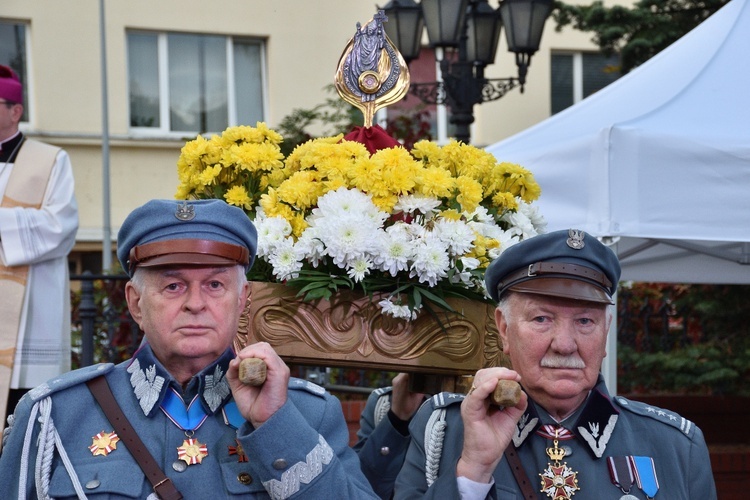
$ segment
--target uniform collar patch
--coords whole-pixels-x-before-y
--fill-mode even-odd
[[[618,419],[619,412],[612,404],[608,396],[601,391],[598,385],[591,393],[574,427],[574,434],[587,445],[586,447],[595,458],[601,458],[610,439]]]
[[[170,385],[181,391],[181,387],[157,359],[148,344],[144,344],[135,354],[127,370],[130,375],[130,382],[139,405],[146,416],[152,416],[161,403]],[[201,404],[208,413],[212,414],[219,410],[225,402],[231,399],[231,391],[225,376],[229,363],[235,355],[232,349],[227,349],[223,355],[215,362],[196,375],[188,385],[197,384]]]
[[[613,405],[609,398],[601,376],[596,386],[591,392],[573,426],[569,427],[575,437],[583,443],[585,448],[596,458],[601,458],[614,431],[618,418],[619,412]],[[529,435],[533,434],[542,422],[536,407],[536,403],[530,402],[526,411],[519,421],[513,439],[514,445],[518,448],[525,442]]]

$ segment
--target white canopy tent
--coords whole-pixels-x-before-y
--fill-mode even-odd
[[[590,97],[539,124],[486,148],[500,160],[521,164],[533,173],[543,190],[537,206],[548,222],[548,230],[579,228],[612,244],[622,263],[624,280],[685,283],[750,284],[750,0],[732,0],[707,20],[646,63]],[[614,334],[610,336],[609,354],[615,354]]]
[[[507,139],[486,148],[500,160],[518,163],[532,171],[543,190],[537,206],[548,221],[548,230],[575,227],[617,243],[613,246],[622,260],[624,280],[693,283],[750,283],[750,199],[750,0],[734,0],[664,51],[604,89],[560,113]]]

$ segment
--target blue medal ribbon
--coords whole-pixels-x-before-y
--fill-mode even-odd
[[[659,488],[655,470],[654,462],[651,457],[637,456],[631,456],[630,458],[635,470],[635,476],[638,487],[646,494],[648,498],[654,498]]]
[[[237,429],[245,422],[245,418],[241,415],[234,400],[232,400],[225,405],[222,410],[224,416],[224,420],[227,425],[235,429]]]
[[[198,395],[194,398],[186,408],[182,399],[172,387],[167,392],[160,407],[169,419],[177,426],[184,431],[193,431],[199,428],[208,416],[199,401]]]

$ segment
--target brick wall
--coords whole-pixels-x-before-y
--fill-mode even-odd
[[[361,413],[365,407],[366,401],[364,400],[357,400],[353,401],[342,401],[342,408],[346,421],[349,432],[350,440],[350,446],[353,446],[357,442],[356,433],[359,428],[359,421]]]

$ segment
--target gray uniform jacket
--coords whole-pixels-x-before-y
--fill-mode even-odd
[[[404,461],[410,437],[402,435],[393,425],[388,417],[392,387],[375,389],[370,395],[360,418],[360,428],[357,433],[358,441],[353,447],[359,456],[362,470],[375,491],[383,499],[391,499],[394,483]]]
[[[69,372],[34,389],[20,401],[12,418],[12,425],[4,433],[4,444],[0,461],[0,481],[4,498],[36,498],[37,494],[54,498],[155,498],[152,487],[122,441],[107,446],[113,428],[85,384],[87,380],[104,374],[125,415],[158,464],[186,499],[204,499],[240,496],[247,498],[376,498],[360,469],[356,454],[348,445],[348,433],[339,401],[319,387],[304,380],[290,379],[287,403],[259,428],[255,429],[239,415],[224,375],[234,354],[230,349],[215,363],[194,377],[184,391],[155,358],[146,343],[130,361],[118,365],[104,364]],[[185,442],[190,439],[198,446],[205,445],[206,456],[194,464],[179,458],[186,455]],[[188,411],[175,395],[193,402]]]
[[[638,461],[649,463],[653,458],[653,468],[658,486],[658,500],[717,499],[708,450],[701,431],[691,422],[672,412],[620,397],[610,397],[601,377],[583,407],[561,424],[573,433],[572,439],[560,440],[559,447],[566,447],[568,452],[562,461],[576,474],[579,490],[573,492],[573,500],[620,499],[624,493],[611,480],[608,462],[610,456],[624,464],[622,457],[646,457]],[[430,399],[418,412],[410,426],[412,438],[404,465],[396,481],[395,499],[430,498],[460,498],[455,473],[463,442],[463,426],[460,414],[460,403],[464,396],[450,393],[441,393]],[[513,442],[529,480],[540,498],[549,498],[541,492],[543,479],[540,475],[553,462],[544,450],[552,445],[552,440],[542,435],[543,425],[555,423],[540,407],[532,402],[518,424]],[[508,499],[523,499],[522,493],[504,456],[493,474],[495,483],[487,498]],[[635,479],[629,494],[639,499],[647,498]],[[648,471],[641,470],[645,479]]]

